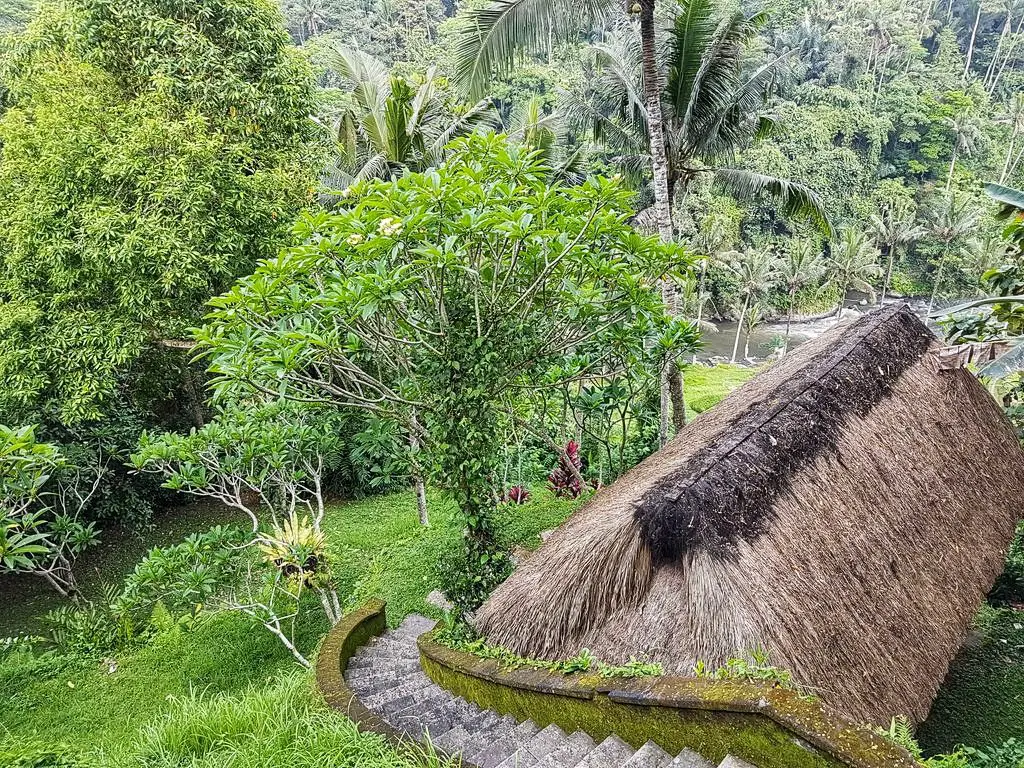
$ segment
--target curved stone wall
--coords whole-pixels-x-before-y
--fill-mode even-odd
[[[651,739],[671,754],[688,748],[716,761],[730,753],[764,768],[921,768],[907,752],[865,726],[857,725],[818,701],[779,687],[728,680],[670,677],[604,679],[595,674],[566,675],[530,669],[502,670],[497,663],[439,645],[428,632],[418,640],[422,669],[436,683],[479,706],[522,719],[531,719],[542,727],[553,723],[567,732],[582,729],[598,741],[613,733],[636,748]]]

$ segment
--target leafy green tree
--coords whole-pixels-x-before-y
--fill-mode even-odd
[[[290,48],[277,11],[263,0],[206,0],[185,4],[156,0],[77,0],[48,4],[20,39],[4,75],[11,105],[0,121],[0,220],[0,378],[0,413],[45,412],[68,424],[99,418],[137,366],[199,319],[204,301],[275,252],[298,209],[313,194],[310,140],[313,136],[311,79],[307,68]]]
[[[73,568],[77,556],[98,540],[94,524],[81,522],[80,515],[97,489],[105,466],[91,470],[72,466],[55,446],[37,441],[33,427],[11,428],[0,426],[0,573],[27,573],[42,577],[62,596],[78,597],[78,589]]]
[[[926,233],[925,229],[917,224],[915,212],[910,202],[899,198],[884,202],[877,213],[871,215],[868,224],[869,231],[876,244],[882,251],[886,258],[886,266],[881,297],[883,301],[888,293],[893,269],[900,248],[905,248],[918,240]]]
[[[963,245],[967,237],[973,232],[981,218],[981,211],[970,198],[954,193],[944,195],[935,202],[928,212],[928,225],[931,232],[941,245],[941,250],[928,307],[929,314],[931,312],[942,285],[944,268],[950,256],[955,250]]]
[[[355,182],[375,178],[392,178],[406,171],[422,171],[441,162],[448,144],[454,139],[471,133],[481,126],[494,125],[497,116],[487,99],[457,113],[449,111],[443,102],[435,69],[429,69],[419,84],[390,73],[382,62],[359,50],[339,46],[325,52],[322,57],[327,69],[341,78],[343,91],[349,96],[349,101],[338,108],[332,119],[337,146],[337,155],[330,182],[342,188]]]
[[[613,373],[623,347],[639,348],[673,330],[652,286],[682,255],[634,232],[628,225],[628,193],[609,180],[593,179],[578,187],[548,186],[546,171],[533,156],[493,136],[458,141],[448,161],[436,170],[353,189],[349,204],[336,213],[307,215],[296,230],[301,241],[214,302],[211,323],[197,335],[223,395],[241,385],[288,397],[355,407],[380,415],[417,434],[432,460],[433,479],[451,493],[464,517],[473,588],[455,598],[462,609],[473,609],[506,572],[507,560],[496,539],[493,518],[502,448],[502,423],[523,423],[518,406],[531,391]]]
[[[827,276],[829,284],[838,289],[839,299],[836,316],[841,317],[848,292],[852,289],[865,292],[873,298],[875,293],[872,281],[883,274],[878,262],[880,254],[863,230],[854,226],[845,226],[838,232],[838,238],[831,243],[832,259],[828,266]]]

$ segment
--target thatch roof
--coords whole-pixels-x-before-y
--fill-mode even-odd
[[[759,648],[832,705],[868,722],[885,723],[896,713],[923,720],[980,603],[1000,572],[1017,517],[1024,512],[1024,454],[998,405],[967,370],[937,371],[924,359],[938,342],[909,309],[897,306],[881,309],[799,348],[684,429],[671,443],[594,496],[503,584],[477,614],[477,625],[489,640],[534,658],[566,658],[586,647],[607,661],[622,662],[635,655],[663,662],[667,672],[689,674],[698,660],[715,666]]]

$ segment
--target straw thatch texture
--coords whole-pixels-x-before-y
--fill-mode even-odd
[[[922,720],[980,602],[1000,571],[1017,515],[1024,509],[1024,455],[996,403],[968,371],[935,372],[921,360],[934,339],[908,310],[888,307],[805,345],[698,419],[667,446],[595,496],[510,577],[481,609],[476,621],[489,640],[533,657],[568,658],[585,646],[611,662],[646,655],[674,673],[689,673],[697,659],[715,665],[759,647],[832,704],[856,717],[882,724],[898,712]]]

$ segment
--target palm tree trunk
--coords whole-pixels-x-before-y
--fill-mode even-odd
[[[1003,168],[1000,175],[999,182],[1000,184],[1004,183],[1009,174],[1015,148],[1016,136],[1011,135]]]
[[[947,180],[945,188],[947,194],[950,190],[954,171],[957,158],[957,151],[958,150],[954,149],[951,159]]]
[[[787,352],[790,339],[792,320],[794,312],[796,291],[794,289],[789,291],[789,304],[787,316],[783,354]]]
[[[1017,26],[1014,37],[1004,58],[989,87],[989,95],[993,94],[1002,75],[1007,65],[1013,57],[1017,44],[1020,39],[1021,32],[1024,27],[1024,15],[1023,13]]]
[[[894,261],[895,249],[894,245],[890,245],[889,250],[886,273],[881,296],[881,301],[884,302],[889,286],[894,265]]]
[[[981,0],[978,0],[978,5],[975,19],[969,43],[963,77],[963,81],[966,82],[972,62],[978,27],[980,23],[980,19],[982,12],[982,5]]]
[[[1006,18],[1000,36],[997,41],[997,45],[989,65],[986,71],[983,84],[987,92],[991,80],[994,75],[1004,41],[1012,27],[1012,6],[1008,9]]]
[[[701,274],[698,285],[698,308],[696,320],[696,324],[699,331],[701,325],[703,313],[704,300],[703,299],[708,263],[708,258],[702,260]],[[696,364],[697,360],[697,354],[695,350],[691,363]]]
[[[750,299],[750,293],[748,292],[746,296],[739,320],[732,353],[731,362],[735,364],[739,346],[740,335],[742,331],[744,322]]]
[[[654,16],[655,0],[640,0],[640,31],[642,51],[644,95],[647,114],[648,134],[652,164],[655,217],[660,237],[665,242],[671,242],[674,236],[671,213],[668,178],[668,165],[665,142],[661,100],[661,80],[656,55]],[[670,402],[672,398],[670,376],[674,361],[670,360],[664,367],[661,374],[659,445],[664,446],[668,439]],[[675,290],[670,280],[662,282],[663,299],[670,312],[674,311],[675,299]]]
[[[948,255],[949,248],[947,243],[943,250],[930,299],[928,306],[928,315],[932,313],[939,288],[940,288],[944,265]]]

